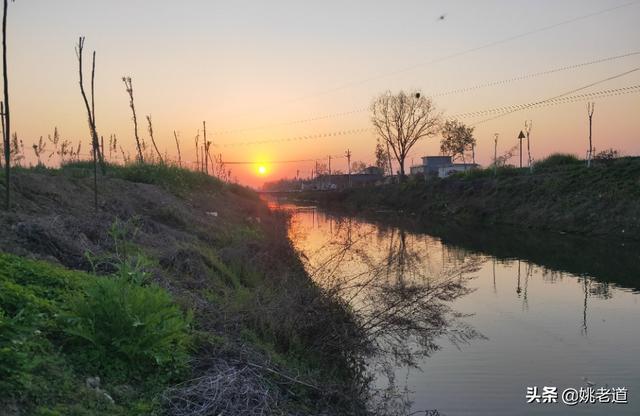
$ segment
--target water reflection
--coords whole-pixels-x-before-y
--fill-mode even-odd
[[[624,385],[631,389],[640,387],[640,366],[636,358],[640,353],[640,323],[637,318],[640,307],[637,294],[640,274],[640,252],[627,244],[600,243],[572,237],[551,237],[535,233],[501,233],[496,230],[448,229],[402,221],[374,222],[307,210],[294,214],[290,235],[306,259],[306,266],[315,280],[325,288],[339,294],[351,307],[382,358],[374,362],[379,380],[385,380],[388,388],[379,390],[377,398],[381,413],[402,414],[437,408],[444,415],[469,414],[638,414],[638,401],[613,409],[601,406],[568,408],[560,406],[541,408],[526,407],[523,397],[527,385],[555,385],[559,387],[581,387],[587,378],[600,386]]]
[[[478,255],[470,255],[466,251],[454,249],[441,253],[443,259],[433,259],[428,239],[423,239],[400,228],[384,228],[346,218],[322,217],[313,212],[312,217],[313,227],[317,229],[326,228],[327,233],[322,233],[323,239],[313,239],[314,234],[303,229],[310,225],[299,217],[293,220],[292,235],[298,247],[302,247],[307,268],[312,278],[327,290],[336,293],[347,302],[357,318],[363,331],[369,338],[377,354],[394,360],[395,364],[416,365],[416,360],[429,355],[440,348],[436,340],[445,337],[456,345],[482,336],[463,320],[464,315],[457,312],[451,307],[451,302],[471,292],[468,283],[483,260]]]

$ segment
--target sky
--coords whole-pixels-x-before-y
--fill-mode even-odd
[[[353,160],[374,163],[375,136],[367,109],[375,97],[386,91],[418,90],[430,97],[445,117],[494,108],[544,100],[640,67],[640,54],[453,94],[452,91],[640,51],[640,0],[609,0],[363,1],[293,1],[129,0],[85,1],[18,0],[10,4],[8,37],[12,128],[24,142],[30,162],[34,159],[29,145],[59,129],[61,136],[88,149],[89,128],[78,84],[77,63],[74,48],[79,36],[85,36],[86,62],[92,50],[96,51],[96,122],[99,135],[116,134],[125,151],[135,155],[135,143],[127,94],[121,77],[132,76],[141,135],[147,137],[145,115],[152,115],[155,137],[162,152],[177,159],[173,131],[179,132],[184,163],[195,161],[194,139],[205,120],[213,152],[221,155],[239,182],[258,187],[266,180],[310,175],[316,158],[325,163],[333,155],[332,168],[347,171],[344,151],[351,150]],[[525,120],[532,120],[531,145],[534,160],[555,152],[569,152],[583,157],[588,147],[586,100],[529,109],[476,125],[477,161],[489,165],[494,153],[494,134],[499,132],[498,153],[513,147]],[[627,156],[640,154],[640,93],[595,98],[593,138],[596,149],[616,148]],[[577,94],[640,85],[640,70],[581,90]],[[420,141],[410,154],[408,164],[417,163],[421,156],[439,153],[439,136]],[[472,125],[485,117],[460,119]],[[266,174],[258,174],[258,165],[266,166]],[[351,132],[327,137],[324,133]],[[300,160],[304,162],[269,163]]]

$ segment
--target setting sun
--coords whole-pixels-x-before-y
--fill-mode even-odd
[[[260,165],[259,167],[258,165],[258,173],[261,175],[265,175],[267,173],[267,169],[264,165]]]

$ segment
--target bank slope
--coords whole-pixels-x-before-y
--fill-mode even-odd
[[[528,169],[501,168],[495,177],[492,169],[472,171],[444,179],[420,180],[412,179],[403,184],[323,193],[304,193],[299,198],[314,201],[335,208],[357,211],[402,210],[405,214],[460,223],[501,224],[586,235],[640,239],[640,158],[624,158],[596,163],[589,169],[580,161],[569,158],[560,162],[539,163],[531,173]]]
[[[225,184],[207,176],[168,166],[135,165],[124,167],[109,166],[106,176],[99,177],[99,209],[94,213],[91,168],[80,162],[57,170],[41,169],[19,170],[14,174],[12,210],[0,212],[0,259],[3,263],[0,302],[0,371],[3,375],[2,414],[79,415],[161,414],[186,415],[198,410],[206,414],[358,414],[364,411],[355,382],[358,363],[353,322],[342,305],[319,290],[309,279],[287,236],[287,216],[269,210],[253,192],[239,186]],[[37,357],[35,365],[28,365],[19,358]]]

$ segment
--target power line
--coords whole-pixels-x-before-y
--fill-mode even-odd
[[[432,97],[439,97],[465,93],[467,92],[489,87],[500,86],[541,76],[545,76],[564,71],[577,69],[592,65],[611,61],[633,56],[640,55],[640,51],[636,51],[627,53],[559,67],[537,72],[529,73],[509,78],[481,83],[465,87],[429,94]],[[337,118],[370,111],[370,107],[362,107],[351,110],[309,117],[307,118],[275,123],[270,123],[252,127],[214,131],[215,135],[223,135],[260,130],[272,127],[294,125],[323,120],[333,118]]]
[[[633,85],[619,88],[602,90],[581,94],[570,95],[570,94],[610,80],[621,77],[630,73],[640,70],[640,67],[586,85],[547,99],[523,104],[519,104],[475,112],[459,114],[455,117],[462,118],[469,114],[482,115],[489,113],[499,113],[495,117],[483,120],[473,124],[476,125],[496,119],[521,110],[559,105],[582,101],[623,95],[633,93],[640,93],[640,84]],[[322,133],[313,135],[301,136],[286,139],[274,140],[266,140],[258,142],[251,142],[237,143],[224,145],[224,147],[250,145],[256,143],[262,144],[280,142],[294,140],[308,140],[317,138],[334,137],[350,134],[373,131],[372,127],[355,129],[333,132]],[[321,157],[306,159],[287,160],[265,161],[261,162],[251,161],[223,161],[224,164],[242,165],[257,164],[261,163],[268,164],[278,164],[312,162],[326,159]],[[331,157],[337,159],[343,159],[347,157],[343,154],[331,155]],[[120,156],[116,154],[111,159],[121,160]],[[194,164],[197,162],[187,161],[181,161],[186,164]],[[178,162],[178,160],[172,159],[165,159],[169,161]],[[87,154],[84,156],[91,156],[91,154]]]
[[[448,91],[446,92],[433,94],[432,96],[442,96],[462,93],[478,89],[495,86],[528,79],[540,76],[548,75],[567,70],[571,70],[591,65],[610,61],[636,55],[640,55],[640,51],[630,52],[625,54],[608,57],[577,64],[569,65],[548,70],[527,74],[502,80],[489,82],[469,87]]]
[[[497,114],[501,117],[516,111],[533,108],[545,107],[598,98],[602,98],[640,92],[640,84],[620,88],[601,90],[584,94],[570,95],[566,93],[544,100],[521,104],[517,104],[472,112],[454,114],[451,118],[471,118],[491,114]],[[279,139],[240,142],[217,145],[220,147],[232,147],[276,143],[288,141],[312,140],[322,138],[337,137],[345,135],[369,132],[373,132],[374,128],[358,128],[347,130],[330,132]],[[592,86],[627,74],[638,70],[638,68],[619,75],[595,82],[583,87],[571,91],[576,92]],[[480,124],[490,120],[483,120],[474,124]]]
[[[640,85],[634,85],[620,88],[603,90],[587,93],[562,97],[552,100],[546,100],[543,102],[535,102],[523,104],[518,104],[490,109],[473,112],[456,114],[452,118],[468,118],[479,117],[485,115],[503,113],[512,110],[517,110],[529,108],[536,108],[569,103],[599,98],[604,98],[608,97],[640,92]]]
[[[355,129],[344,130],[320,133],[316,134],[296,136],[292,137],[277,139],[269,139],[254,141],[249,141],[220,144],[216,145],[216,147],[231,147],[266,144],[293,141],[309,140],[333,137],[357,134],[372,131],[372,128],[357,128]]]
[[[505,109],[515,109],[513,112],[525,109],[545,107],[565,104],[599,98],[604,98],[614,96],[618,96],[633,93],[640,93],[640,84],[612,89],[601,90],[588,93],[573,95],[568,95],[562,94],[550,99],[529,103],[497,108],[483,111],[492,112],[504,112],[495,118],[510,114],[510,112],[505,112]],[[288,160],[262,161],[221,161],[225,165],[251,165],[262,164],[280,164],[297,163],[314,162],[323,160],[327,157],[324,156],[315,158]],[[348,157],[344,154],[331,155],[331,159],[344,159]],[[364,128],[362,129],[354,129],[350,131],[374,131],[370,128]],[[122,158],[118,155],[113,155],[109,159],[121,160]],[[197,164],[193,161],[183,160],[182,164]],[[487,119],[474,124],[476,125],[494,119]],[[167,161],[178,162],[177,159],[166,158]],[[592,85],[581,87],[573,91],[587,88]],[[82,154],[80,155],[89,157],[93,154]],[[595,83],[605,82],[603,80]],[[324,135],[331,134],[326,132]],[[626,73],[635,71],[633,70]],[[614,77],[623,76],[619,75]]]
[[[591,87],[596,85],[616,79],[622,77],[640,70],[640,66],[635,68],[600,80],[596,81],[581,87],[577,88],[571,90],[553,97],[533,103],[528,104],[517,108],[514,108],[501,114],[488,118],[472,124],[473,126],[480,124],[500,118],[518,111],[521,111],[532,107],[537,105],[541,105],[545,103],[550,102],[557,100],[574,93]]]
[[[286,104],[328,94],[373,81],[397,75],[418,68],[442,62],[462,56],[471,53],[486,49],[539,33],[547,31],[569,24],[594,17],[627,7],[638,4],[640,0],[636,0],[615,6],[603,9],[552,24],[527,31],[518,34],[464,50],[425,62],[409,66],[401,69],[371,77],[352,81],[330,89],[299,97],[288,100],[282,101],[281,104]],[[266,105],[257,109],[258,110],[266,108]],[[246,113],[235,116],[234,118],[240,117]]]
[[[367,111],[370,109],[363,107],[352,110],[310,117],[308,118],[276,123],[270,123],[252,127],[217,131],[214,133],[219,135],[246,132],[264,129],[272,127],[292,125],[323,120],[325,119],[341,117],[363,112]]]
[[[250,165],[265,164],[269,165],[278,164],[299,163],[306,162],[314,162],[324,160],[328,157],[325,156],[316,158],[309,159],[287,160],[263,161],[223,161],[222,163],[226,165]],[[327,156],[331,159],[343,159],[347,156],[338,154],[339,155],[331,155]]]

